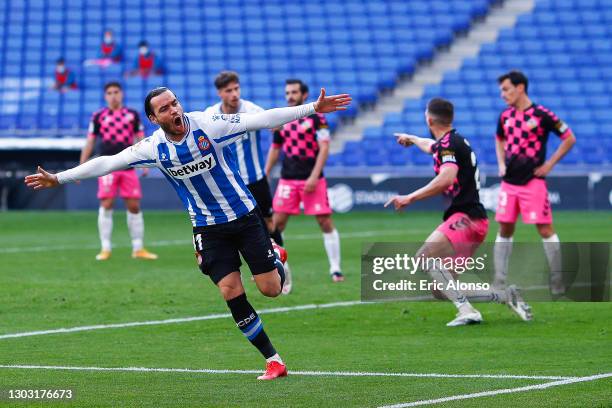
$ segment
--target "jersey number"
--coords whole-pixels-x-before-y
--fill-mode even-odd
[[[475,173],[474,174],[475,180],[476,190],[480,191],[480,183],[479,170],[477,166],[477,161],[475,153],[472,150],[471,156],[471,160],[472,164],[475,169]]]
[[[202,236],[201,234],[196,234],[194,237],[195,244],[196,248],[196,250],[201,251],[203,251],[203,247]]]

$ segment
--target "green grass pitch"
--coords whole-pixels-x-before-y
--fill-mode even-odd
[[[562,380],[546,379],[469,377],[290,375],[297,371],[488,375],[497,374],[566,377],[583,377],[612,372],[612,308],[610,303],[534,303],[535,321],[524,324],[503,305],[479,304],[486,322],[478,326],[447,328],[444,324],[454,316],[454,306],[441,302],[397,302],[381,304],[365,304],[261,314],[267,332],[291,371],[286,379],[263,383],[252,373],[117,371],[0,368],[0,406],[113,406],[374,407],[544,384]],[[226,370],[263,370],[262,358],[235,327],[230,318],[6,338],[6,334],[82,326],[161,320],[228,312],[214,285],[196,269],[188,220],[183,212],[145,212],[147,247],[160,255],[159,261],[132,261],[123,211],[115,211],[114,256],[104,264],[93,260],[98,248],[95,212],[12,212],[0,214],[0,366],[20,365],[123,368],[130,367]],[[422,241],[439,222],[441,213],[407,212],[399,215],[390,212],[338,214],[334,218],[342,239],[343,268],[348,280],[340,285],[330,282],[321,235],[312,217],[291,218],[285,237],[294,276],[294,294],[273,299],[264,298],[246,278],[247,295],[257,309],[266,309],[359,300],[359,270],[362,241]],[[490,406],[597,407],[612,406],[612,377],[545,388],[441,402],[436,406]],[[609,241],[612,222],[609,212],[556,212],[555,224],[562,241]],[[7,389],[70,388],[76,392],[73,402],[19,402],[6,399]],[[540,242],[533,227],[518,225],[516,240]],[[492,222],[488,240],[495,238],[496,224]]]

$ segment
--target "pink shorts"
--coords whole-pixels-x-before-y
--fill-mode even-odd
[[[98,199],[116,198],[118,188],[121,199],[140,199],[142,196],[141,188],[138,176],[133,168],[128,170],[117,171],[98,178]]]
[[[488,221],[486,218],[482,219],[474,219],[463,213],[455,213],[448,218],[445,222],[438,226],[437,230],[444,234],[451,243],[455,251],[455,257],[471,257],[479,246],[485,240],[488,230]]]
[[[305,215],[327,215],[332,213],[327,194],[327,186],[326,179],[322,177],[318,181],[315,191],[311,193],[305,193],[304,189],[306,180],[294,180],[280,179],[273,200],[273,208],[275,212],[295,215],[300,213],[300,203],[303,203]]]
[[[548,192],[545,180],[534,178],[525,185],[515,185],[504,182],[502,182],[499,194],[499,199],[495,217],[496,221],[506,223],[515,223],[520,210],[523,222],[527,224],[552,224],[552,211],[548,197]]]

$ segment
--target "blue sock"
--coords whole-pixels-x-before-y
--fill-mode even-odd
[[[228,300],[227,304],[238,327],[246,338],[258,349],[263,356],[267,359],[275,355],[276,351],[264,330],[262,322],[254,309],[248,301],[245,292],[235,298]]]

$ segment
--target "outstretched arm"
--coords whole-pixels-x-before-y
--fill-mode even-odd
[[[245,132],[260,129],[267,129],[279,127],[294,120],[314,114],[315,112],[322,113],[328,113],[342,110],[346,110],[352,99],[349,94],[343,94],[327,96],[323,87],[319,96],[316,102],[292,107],[276,108],[263,111],[258,113],[250,114],[239,113],[232,115],[226,115],[214,114],[210,119],[209,125],[210,127],[209,132],[214,142],[223,145],[230,144],[242,136]]]
[[[39,166],[36,173],[25,177],[25,182],[27,186],[36,190],[40,189],[49,188],[83,179],[99,177],[115,171],[137,167],[148,167],[155,166],[156,162],[155,156],[152,151],[152,144],[149,138],[144,140],[133,146],[127,148],[115,155],[111,156],[102,156],[88,161],[74,168],[54,174],[46,171]]]
[[[26,176],[25,181],[26,185],[36,190],[55,187],[59,185],[77,181],[78,180],[97,177],[105,175],[115,171],[129,168],[128,164],[120,158],[120,154],[113,156],[103,156],[95,158],[69,170],[63,171],[56,174],[45,171],[42,167],[38,166],[37,173]]]
[[[396,138],[398,143],[404,147],[408,147],[412,145],[416,145],[419,149],[428,154],[432,154],[431,150],[431,146],[436,142],[431,139],[424,138],[409,134],[401,133],[395,133]]]
[[[321,113],[329,113],[341,110],[346,110],[351,101],[351,97],[347,94],[343,94],[327,96],[324,88],[322,88],[319,97],[316,102],[293,107],[277,108],[250,115],[245,115],[245,126],[247,131],[252,130],[271,128],[275,128],[302,117],[310,116],[316,112]]]
[[[407,195],[401,196],[396,196],[390,199],[384,206],[387,207],[392,204],[393,204],[396,210],[400,210],[416,201],[428,198],[439,194],[447,190],[453,183],[456,177],[457,177],[458,169],[457,165],[449,163],[444,165],[440,169],[440,173],[425,186]]]

